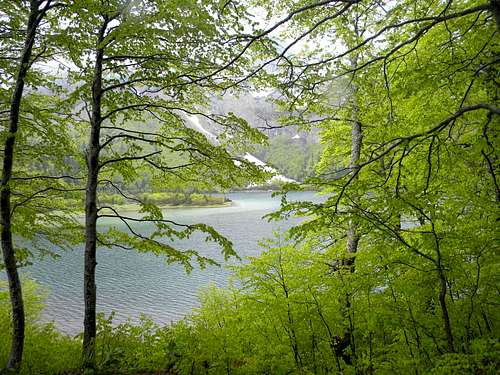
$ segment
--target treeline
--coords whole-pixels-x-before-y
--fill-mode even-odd
[[[315,168],[319,160],[321,152],[321,145],[314,140],[309,139],[305,134],[301,136],[297,134],[293,136],[286,134],[282,134],[271,138],[266,146],[261,148],[256,152],[256,156],[263,160],[268,164],[276,168],[280,173],[289,178],[302,182],[308,178],[315,176],[316,172]]]
[[[129,210],[131,209],[136,210],[143,204],[151,204],[159,206],[210,206],[227,204],[231,202],[228,198],[223,196],[203,193],[161,192],[156,192],[152,193],[141,193],[137,195],[137,200],[130,198],[128,199],[120,194],[113,194],[101,193],[99,196],[99,205],[112,205],[117,208]],[[65,198],[66,205],[76,210],[83,210],[83,199]]]

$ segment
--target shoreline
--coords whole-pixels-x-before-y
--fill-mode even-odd
[[[155,205],[161,210],[168,209],[178,209],[201,208],[212,208],[229,207],[233,205],[234,201],[228,201],[228,202],[208,204],[204,205],[187,205],[183,204],[177,205],[167,205],[163,204],[159,205]],[[141,205],[137,204],[116,204],[111,207],[117,210],[128,212],[139,212]]]
[[[173,209],[186,209],[215,208],[219,208],[230,207],[234,205],[234,202],[230,201],[229,202],[209,204],[203,205],[156,205],[160,210]],[[116,204],[112,205],[107,205],[120,212],[138,213],[141,207],[139,204]],[[85,214],[84,210],[75,210],[75,214],[78,219],[84,218]],[[103,207],[102,210],[105,211],[111,211]]]
[[[174,209],[187,209],[216,208],[235,207],[235,202],[229,199],[226,201],[218,203],[196,204],[159,204],[155,205],[161,210]],[[134,203],[106,203],[105,201],[104,206],[109,206],[118,211],[125,212],[134,212],[138,213],[140,211],[141,205]],[[224,193],[216,192],[210,193],[216,196],[225,196],[226,194],[237,193],[249,194],[276,193],[280,190],[267,189],[269,190],[259,189],[246,189],[244,190],[234,190]],[[73,214],[79,219],[84,216],[84,210],[79,207],[71,209]],[[297,191],[290,191],[293,192],[299,192],[304,193],[308,192],[313,193],[317,193],[317,191],[312,189]],[[104,207],[103,210],[107,210]]]

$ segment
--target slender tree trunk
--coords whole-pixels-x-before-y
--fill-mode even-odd
[[[359,173],[359,166],[363,136],[361,123],[360,123],[358,118],[359,108],[356,97],[357,91],[357,86],[353,85],[352,96],[352,112],[351,116],[352,120],[351,137],[351,157],[349,169],[350,169],[350,173]],[[347,235],[348,240],[347,245],[347,252],[349,255],[348,264],[351,272],[354,272],[354,265],[355,257],[354,255],[357,251],[360,238],[358,231],[358,226],[354,220],[350,220]],[[358,62],[358,57],[354,56],[351,62],[352,69],[357,68]]]
[[[292,350],[294,354],[294,359],[297,369],[300,369],[302,366],[302,362],[298,347],[298,343],[294,326],[294,321],[292,317],[291,308],[290,304],[288,301],[288,294],[286,294],[287,302],[287,311],[288,323],[290,324],[289,333],[289,334]]]
[[[85,208],[85,237],[84,272],[84,302],[85,306],[84,317],[83,360],[83,364],[85,368],[91,368],[95,367],[96,310],[96,294],[95,269],[97,264],[96,257],[97,231],[97,190],[99,167],[100,137],[100,133],[102,118],[101,112],[102,90],[102,71],[104,48],[102,45],[108,23],[108,19],[106,17],[99,30],[97,45],[95,53],[95,62],[92,89],[92,109],[90,121],[91,129],[86,156],[87,160],[87,178]]]
[[[491,334],[493,332],[488,318],[486,314],[483,310],[484,309],[480,308],[481,310],[481,315],[485,324],[487,331]],[[482,336],[482,333],[481,334]]]
[[[452,331],[451,324],[446,301],[446,297],[448,286],[442,262],[442,258],[440,242],[439,238],[435,230],[434,222],[431,220],[432,230],[435,240],[436,253],[437,257],[435,262],[437,274],[439,281],[439,291],[438,298],[441,310],[443,322],[444,330],[447,342],[447,351],[451,353],[455,352],[454,345],[454,339]]]
[[[444,327],[445,334],[447,341],[447,351],[451,353],[455,352],[454,345],[454,341],[448,310],[446,302],[447,287],[446,278],[439,260],[436,265],[438,269],[438,273],[440,284],[440,289],[438,297],[442,314],[443,323]]]
[[[8,280],[12,312],[12,323],[13,327],[11,351],[6,366],[8,370],[19,370],[22,358],[24,343],[25,317],[21,283],[19,276],[12,235],[11,222],[11,190],[10,186],[14,160],[15,139],[18,128],[20,109],[24,89],[25,79],[29,69],[33,45],[35,40],[40,14],[36,0],[30,2],[30,13],[27,26],[27,31],[12,96],[10,108],[8,133],[4,145],[0,200],[1,243],[4,263]]]
[[[355,98],[353,101],[353,113],[352,117],[353,119],[351,135],[351,156],[350,169],[351,173],[359,173],[359,164],[362,142],[362,130],[360,122],[357,119],[357,114],[359,110]],[[357,224],[354,220],[350,220],[347,235],[347,251],[349,258],[346,263],[349,267],[351,272],[354,272],[355,253],[357,253],[360,237]],[[354,91],[353,95],[355,95]]]
[[[356,99],[357,87],[353,84],[352,95],[352,109],[351,148],[350,173],[359,173],[359,167],[362,143],[362,126],[358,119],[359,107]],[[337,346],[337,351],[347,364],[352,364],[352,360],[351,355],[345,352],[348,346],[351,348],[352,356],[355,357],[355,346],[353,332],[353,324],[350,313],[351,307],[350,295],[346,293],[345,311],[346,317],[349,321],[349,327],[343,335],[338,341]],[[347,259],[343,260],[344,267],[345,265],[352,274],[355,270],[355,254],[357,253],[360,239],[360,235],[358,229],[358,225],[354,219],[350,219],[347,234]],[[351,66],[354,70],[357,66],[358,57],[356,54],[351,61]],[[356,34],[358,34],[357,27]],[[354,180],[356,182],[357,176]]]

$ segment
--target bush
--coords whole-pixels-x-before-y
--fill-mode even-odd
[[[113,327],[114,312],[107,319],[102,313],[97,316],[97,351],[96,355],[98,368],[105,371],[120,372],[125,372],[156,371],[165,367],[168,361],[169,331],[167,328],[161,328],[150,319],[145,316],[141,316],[139,325],[126,322]]]
[[[495,375],[500,367],[500,341],[493,339],[478,339],[472,343],[472,354],[446,354],[439,358],[433,369],[428,373],[431,375],[462,375],[470,374]]]
[[[43,309],[44,294],[33,280],[24,280],[23,285],[24,300],[26,312],[25,346],[22,365],[20,374],[53,374],[70,369],[78,368],[80,364],[81,352],[81,342],[73,338],[60,334],[51,323],[40,323],[40,314]],[[0,369],[5,366],[10,351],[11,335],[11,319],[9,293],[5,282],[0,281]]]
[[[192,205],[203,205],[207,204],[207,200],[205,196],[206,195],[195,193],[194,193],[190,195],[190,200]]]
[[[98,194],[99,203],[102,204],[115,204],[119,205],[125,203],[125,199],[122,195],[116,194]]]

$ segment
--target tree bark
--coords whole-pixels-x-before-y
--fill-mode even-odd
[[[356,97],[357,91],[357,86],[353,83],[352,90],[352,112],[351,116],[352,120],[351,137],[351,157],[349,169],[351,173],[359,173],[359,167],[362,143],[362,127],[358,118],[359,108]],[[349,258],[347,264],[349,267],[351,272],[354,272],[354,262],[355,260],[354,255],[357,251],[360,238],[357,228],[357,224],[354,220],[350,220],[347,235],[348,240],[347,245],[347,253],[349,254]],[[351,68],[356,69],[358,65],[358,57],[356,54],[351,61]],[[356,37],[359,33],[356,27]]]
[[[353,100],[353,113],[352,117],[353,119],[351,135],[351,156],[350,169],[351,173],[359,173],[359,164],[362,142],[362,130],[360,122],[357,119],[357,114],[359,110],[355,97]],[[345,263],[349,268],[350,272],[354,272],[355,254],[357,253],[360,236],[358,232],[358,227],[356,221],[351,219],[349,222],[347,237],[347,252],[349,257]],[[355,90],[353,95],[355,95]]]
[[[356,85],[352,83],[352,101],[351,117],[352,121],[351,136],[351,158],[349,167],[350,173],[359,174],[361,149],[362,145],[362,126],[358,118],[359,108],[356,97],[357,91]],[[337,341],[336,350],[337,348],[337,355],[342,357],[346,364],[352,364],[352,357],[356,357],[353,330],[353,324],[350,313],[351,306],[350,295],[346,292],[345,313],[346,317],[349,321],[349,326],[342,336]],[[356,220],[352,219],[349,222],[347,234],[347,248],[346,246],[347,258],[343,260],[343,264],[352,274],[355,270],[355,254],[357,254],[360,237]],[[355,69],[358,65],[358,56],[356,53],[351,60],[351,68]],[[355,26],[355,31],[356,37],[360,37],[356,19]],[[351,354],[344,351],[350,346]],[[357,181],[357,175],[353,181]]]
[[[436,264],[438,269],[438,273],[440,284],[440,289],[438,297],[442,314],[443,323],[444,327],[445,334],[447,341],[447,351],[451,353],[455,353],[454,344],[454,339],[451,326],[446,300],[447,289],[448,289],[445,275],[441,264],[439,260]]]
[[[30,1],[30,12],[27,27],[27,31],[12,96],[10,108],[8,133],[4,145],[0,200],[1,243],[4,263],[8,280],[10,297],[12,309],[12,324],[13,328],[11,349],[6,367],[10,371],[17,371],[21,363],[24,345],[25,317],[21,283],[17,267],[17,263],[12,236],[11,219],[11,190],[10,186],[14,160],[15,139],[18,129],[20,110],[26,76],[29,70],[33,47],[41,15],[36,1]]]
[[[355,355],[355,346],[353,334],[353,324],[350,315],[351,303],[349,294],[347,292],[345,304],[345,316],[349,321],[349,326],[342,336],[337,338],[335,346],[337,356],[342,357],[346,364],[352,364],[351,354],[347,353],[346,350],[350,346],[353,358]],[[359,163],[362,144],[362,129],[361,124],[357,119],[357,114],[359,110],[355,97],[353,99],[352,119],[353,119],[351,135],[351,156],[350,169],[351,173],[358,173],[359,169]],[[358,226],[355,220],[350,219],[347,234],[347,258],[343,260],[343,266],[347,268],[350,273],[355,272],[355,255],[357,252],[360,239],[360,235],[358,231]],[[354,87],[353,95],[357,94]]]
[[[87,177],[85,207],[85,243],[84,266],[84,303],[85,307],[84,314],[83,362],[84,368],[95,368],[95,362],[96,316],[96,294],[95,269],[97,264],[96,257],[97,231],[97,189],[99,168],[100,134],[102,119],[101,109],[102,95],[102,70],[104,51],[102,44],[105,36],[106,29],[109,21],[106,17],[99,30],[95,54],[95,59],[94,72],[92,86],[92,109],[90,121],[91,129],[88,145],[86,158],[87,164]]]

